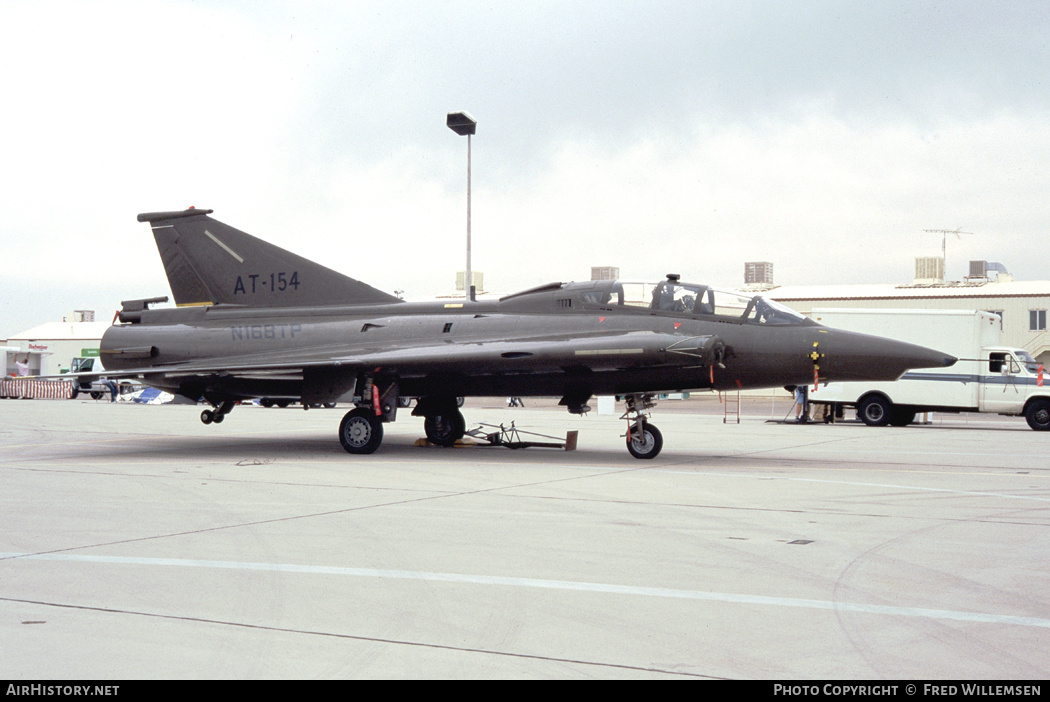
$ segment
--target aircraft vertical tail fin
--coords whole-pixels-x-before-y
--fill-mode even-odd
[[[208,216],[213,210],[191,209],[183,211],[138,214],[138,222],[149,222],[177,305],[233,304],[252,307],[314,306],[345,304],[381,304],[402,302],[398,298],[229,226]]]

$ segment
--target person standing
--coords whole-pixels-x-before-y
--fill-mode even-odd
[[[804,423],[809,421],[808,390],[808,385],[798,385],[795,390],[795,399],[796,421],[800,423]]]

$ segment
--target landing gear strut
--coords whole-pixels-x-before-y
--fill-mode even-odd
[[[626,439],[627,450],[637,459],[651,459],[656,457],[662,449],[662,435],[655,425],[649,423],[647,411],[657,404],[652,399],[652,395],[635,394],[626,396],[626,412],[621,416],[621,420],[627,420],[628,424]]]
[[[399,388],[395,378],[377,379],[365,374],[356,385],[361,389],[356,408],[344,415],[339,428],[340,443],[347,452],[353,454],[372,454],[381,446],[384,434],[383,423],[395,420],[399,397]],[[308,408],[309,404],[304,398],[304,406]]]

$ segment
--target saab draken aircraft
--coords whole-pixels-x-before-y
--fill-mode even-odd
[[[213,407],[201,413],[204,424],[221,422],[238,402],[259,398],[306,407],[348,401],[356,407],[343,416],[337,436],[350,454],[371,454],[381,446],[384,423],[395,421],[401,398],[416,398],[412,416],[422,416],[429,441],[448,447],[464,436],[466,424],[456,398],[471,396],[555,396],[572,413],[586,413],[591,396],[614,395],[626,402],[626,448],[637,458],[652,459],[662,450],[663,438],[648,416],[658,393],[708,389],[725,390],[804,385],[815,381],[894,380],[909,369],[952,365],[956,358],[919,346],[824,327],[762,297],[681,282],[676,274],[646,289],[645,298],[630,294],[631,284],[615,281],[547,284],[490,301],[465,298],[453,301],[407,302],[210,218],[211,209],[144,213],[137,220],[150,223],[177,307],[149,308],[167,297],[124,301],[118,318],[101,339],[101,357],[109,378],[138,378],[145,384]]]

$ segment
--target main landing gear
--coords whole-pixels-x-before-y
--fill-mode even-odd
[[[339,431],[339,439],[344,449],[350,454],[371,454],[379,448],[383,438],[383,427],[381,418],[372,407],[358,407],[345,415],[340,424]]]
[[[399,388],[397,382],[387,380],[382,387],[369,376],[365,376],[360,386],[360,393],[357,407],[344,415],[339,428],[340,443],[347,452],[353,454],[372,454],[381,446],[384,435],[383,423],[396,420],[396,412],[399,405]]]
[[[652,400],[652,396],[644,393],[625,396],[626,410],[620,419],[628,422],[626,437],[627,448],[631,455],[639,459],[651,459],[656,457],[662,449],[662,435],[655,425],[651,424],[648,420],[647,411],[657,404]]]
[[[216,406],[214,410],[203,410],[200,416],[202,423],[206,425],[214,423],[218,424],[222,422],[227,414],[231,412],[236,403],[232,401],[225,401]]]
[[[440,446],[452,446],[465,435],[466,431],[465,419],[459,409],[462,401],[454,397],[422,397],[417,400],[416,405],[412,412],[412,416],[424,416],[424,432],[430,442]]]
[[[398,398],[388,392],[382,395],[376,390],[370,404],[363,404],[345,415],[339,426],[339,441],[347,452],[353,454],[371,454],[379,448],[383,439],[383,421],[393,421]],[[432,397],[419,397],[412,414],[424,417],[424,430],[429,441],[440,446],[452,446],[466,434],[466,421],[458,408],[456,398]],[[367,390],[362,396],[369,397]]]
[[[429,441],[440,446],[451,446],[465,435],[466,428],[464,416],[457,408],[443,414],[435,415],[427,415],[424,420],[424,431]]]

